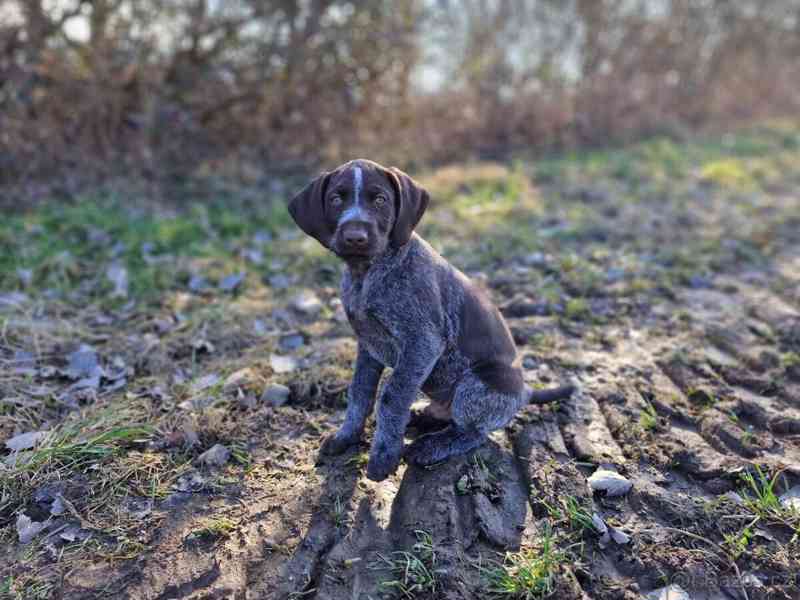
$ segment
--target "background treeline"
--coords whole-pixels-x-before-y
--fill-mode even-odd
[[[800,107],[800,0],[273,0],[0,0],[0,184],[7,189],[58,179],[67,190],[109,176],[130,175],[154,181],[174,181],[207,173],[251,180],[284,169],[303,169],[357,155],[408,166],[480,156],[494,158],[519,149],[552,149],[613,142],[655,134],[678,135],[706,126],[797,112]]]

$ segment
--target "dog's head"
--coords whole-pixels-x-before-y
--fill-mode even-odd
[[[330,172],[319,175],[289,202],[289,212],[300,228],[342,258],[349,261],[370,260],[384,253],[389,246],[399,247],[408,242],[429,202],[428,193],[410,177],[397,168],[387,168],[368,160],[361,159],[351,161]]]

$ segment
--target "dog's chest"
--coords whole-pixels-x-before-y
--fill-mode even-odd
[[[342,287],[342,299],[346,314],[360,344],[364,346],[371,356],[386,366],[392,367],[396,366],[398,355],[396,341],[389,330],[377,319],[373,303],[375,297],[371,297],[369,287],[364,285],[363,281],[352,282],[345,280]]]

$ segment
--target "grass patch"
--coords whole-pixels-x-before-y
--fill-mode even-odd
[[[565,316],[572,320],[583,320],[587,318],[592,314],[588,303],[585,298],[572,298],[567,303],[565,307]]]
[[[513,598],[521,600],[535,600],[547,597],[554,592],[560,564],[565,560],[565,555],[556,548],[553,532],[548,529],[544,533],[539,547],[523,549],[515,553],[507,553],[502,561],[479,566],[485,585],[485,592],[494,598]]]
[[[645,431],[654,431],[658,426],[658,415],[653,405],[649,402],[645,402],[645,406],[640,415],[639,423]]]
[[[742,495],[745,500],[747,506],[756,514],[762,517],[766,517],[772,514],[784,512],[784,510],[774,489],[778,479],[780,472],[776,472],[771,479],[756,464],[756,473],[746,472],[740,476],[745,485]]]
[[[722,187],[737,190],[747,190],[755,187],[756,182],[744,165],[741,160],[732,158],[726,158],[713,161],[708,163],[701,169],[700,176],[702,180]]]
[[[53,593],[55,590],[55,585],[51,582],[44,581],[34,576],[25,576],[17,578],[9,576],[0,581],[0,598],[4,600],[48,600],[53,597]]]
[[[748,526],[738,532],[729,534],[723,534],[723,546],[730,555],[733,560],[738,560],[746,550],[754,534],[753,529],[749,526]]]
[[[387,568],[391,571],[393,578],[382,582],[381,586],[388,592],[407,598],[414,598],[418,595],[423,594],[435,595],[439,587],[437,570],[437,554],[430,534],[422,530],[416,530],[415,534],[417,541],[413,546],[411,552],[405,551],[394,552],[389,556],[378,555],[381,561],[372,568]]]
[[[68,480],[76,473],[89,475],[93,484],[91,492],[85,499],[88,508],[98,510],[108,500],[109,494],[122,492],[121,487],[131,480],[138,479],[143,472],[154,473],[166,467],[162,465],[155,469],[146,461],[138,460],[124,468],[125,456],[137,446],[143,446],[150,438],[153,429],[145,424],[123,425],[119,423],[137,420],[127,411],[115,411],[108,409],[87,420],[75,423],[68,423],[54,430],[34,449],[20,452],[6,462],[6,466],[0,473],[0,516],[10,519],[14,511],[26,502],[33,490],[49,481]],[[151,490],[159,489],[154,485],[150,485]]]
[[[81,284],[91,298],[101,299],[110,295],[114,285],[105,275],[107,265],[118,262],[128,270],[130,291],[133,296],[151,299],[161,292],[175,287],[179,281],[186,278],[186,258],[222,258],[221,268],[240,268],[243,262],[240,252],[257,232],[273,236],[281,229],[289,226],[290,220],[282,202],[265,202],[263,207],[249,207],[245,218],[237,206],[194,204],[187,210],[169,212],[131,203],[109,200],[85,199],[75,204],[49,204],[27,214],[11,215],[0,224],[0,289],[48,289],[65,296]],[[264,245],[261,251],[268,252],[271,246]]]
[[[771,524],[784,526],[793,532],[792,543],[800,539],[800,512],[784,507],[775,489],[781,473],[779,470],[771,477],[756,464],[754,473],[747,471],[740,476],[744,486],[740,494],[743,499],[744,507],[755,517],[749,526],[753,527],[760,521]]]
[[[123,446],[135,441],[144,442],[152,430],[146,427],[117,427],[93,436],[87,439],[77,439],[83,428],[68,429],[55,435],[41,447],[28,453],[20,453],[14,466],[18,473],[31,472],[45,467],[77,470],[98,462],[120,451]]]
[[[191,532],[186,539],[186,543],[201,542],[215,542],[229,538],[238,526],[238,522],[225,517],[217,517],[205,521],[201,527]]]

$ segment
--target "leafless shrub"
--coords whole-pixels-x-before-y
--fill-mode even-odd
[[[180,180],[200,174],[257,180],[264,169],[303,168],[361,154],[400,164],[453,160],[470,155],[498,156],[511,150],[605,143],[653,134],[676,134],[708,125],[798,110],[800,103],[800,2],[796,0],[535,0],[407,0],[364,2],[337,0],[136,0],[8,0],[0,3],[0,185],[27,185],[56,180],[68,191],[110,176],[133,176],[154,181]]]

